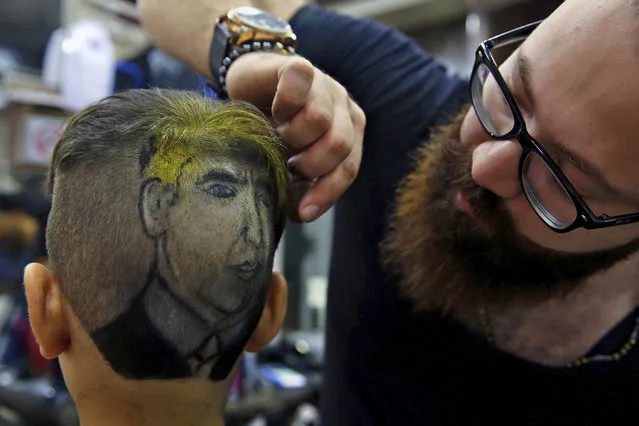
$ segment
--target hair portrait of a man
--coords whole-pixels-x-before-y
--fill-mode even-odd
[[[49,182],[53,202],[47,240],[54,268],[60,277],[66,297],[102,355],[116,372],[128,379],[162,379],[196,377],[225,380],[260,319],[271,277],[275,249],[283,229],[288,179],[279,138],[259,109],[243,103],[214,101],[193,93],[147,90],[118,93],[73,118],[55,149]]]

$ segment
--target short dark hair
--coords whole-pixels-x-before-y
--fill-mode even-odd
[[[148,176],[151,158],[148,153],[183,148],[211,151],[236,142],[255,142],[273,178],[277,192],[275,208],[275,243],[279,240],[284,228],[287,197],[287,175],[281,139],[260,110],[248,103],[212,100],[196,93],[155,89],[125,91],[111,96],[72,116],[54,150],[47,182],[47,191],[53,200],[47,228],[47,247],[51,264],[60,278],[65,296],[85,328],[91,330],[118,316],[146,282],[149,271],[148,259],[153,254],[153,241],[144,234],[137,210],[130,207],[138,205],[141,184]],[[130,231],[139,228],[139,233]]]

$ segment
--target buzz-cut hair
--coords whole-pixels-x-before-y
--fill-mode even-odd
[[[74,162],[81,161],[85,164],[95,161],[107,160],[111,154],[142,147],[140,162],[142,173],[148,178],[156,177],[167,183],[176,183],[179,172],[185,163],[199,157],[205,152],[233,147],[234,144],[250,142],[257,146],[275,178],[280,206],[284,207],[287,196],[287,171],[283,159],[283,145],[278,135],[260,111],[248,103],[216,101],[193,92],[162,90],[132,90],[113,95],[89,107],[72,117],[55,148],[47,182],[48,195],[53,197],[55,174],[73,167]]]
[[[256,147],[272,179],[275,196],[273,223],[275,247],[283,232],[288,199],[288,177],[282,140],[264,114],[257,108],[245,102],[215,100],[193,92],[152,89],[124,91],[110,96],[71,117],[53,152],[46,186],[52,202],[47,229],[47,248],[51,265],[60,279],[65,296],[83,325],[90,330],[113,318],[123,306],[112,306],[114,300],[129,300],[139,291],[149,272],[149,258],[153,252],[153,241],[144,234],[137,209],[142,182],[155,178],[175,185],[181,168],[206,154],[216,153],[226,149],[240,149],[246,142]]]

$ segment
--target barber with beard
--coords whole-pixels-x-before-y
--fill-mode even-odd
[[[262,6],[289,20],[298,41],[296,52],[343,84],[368,116],[360,174],[335,206],[335,232],[328,294],[325,382],[322,404],[323,421],[329,425],[459,425],[463,424],[554,425],[618,424],[637,413],[634,402],[639,392],[639,352],[635,346],[639,327],[639,289],[636,284],[639,209],[631,183],[636,181],[636,120],[627,112],[639,109],[636,46],[636,2],[568,0],[543,25],[533,24],[487,41],[478,50],[471,84],[447,75],[445,69],[411,41],[392,30],[310,6],[281,2]],[[215,19],[230,6],[207,0],[195,0],[181,8],[168,0],[140,1],[146,27],[158,45],[213,78],[217,73],[210,49]],[[224,81],[229,97],[249,100],[267,109],[293,93],[288,87],[268,85],[268,80],[296,59],[286,55],[260,52],[240,55],[231,65]],[[293,164],[297,172],[310,178],[323,178],[316,165],[336,155],[321,142],[340,133],[340,128],[328,125],[319,136],[311,129],[293,131],[295,116],[278,120],[284,139],[307,155]],[[319,209],[302,219],[312,220],[332,203],[331,190],[316,187],[311,194]],[[300,74],[310,100],[323,91],[317,68],[313,78]],[[498,69],[491,54],[503,44],[520,48]],[[331,123],[329,106],[324,117]]]

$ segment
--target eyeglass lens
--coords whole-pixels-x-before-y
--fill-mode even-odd
[[[509,106],[492,73],[486,64],[480,63],[471,81],[472,100],[479,118],[486,129],[493,137],[500,137],[505,135],[513,129],[515,121],[512,111]]]
[[[533,151],[528,151],[523,160],[520,177],[524,191],[532,207],[537,213],[547,224],[556,229],[565,229],[571,225],[575,220],[578,213],[574,203],[555,174],[537,152]]]
[[[559,230],[566,229],[575,221],[578,213],[572,200],[555,174],[541,157],[534,151],[527,151],[523,160],[520,179],[527,199],[540,218],[553,228]],[[493,137],[499,138],[511,132],[515,125],[515,119],[512,111],[490,68],[481,62],[472,77],[471,84],[471,92],[473,104],[478,117],[485,128]]]

